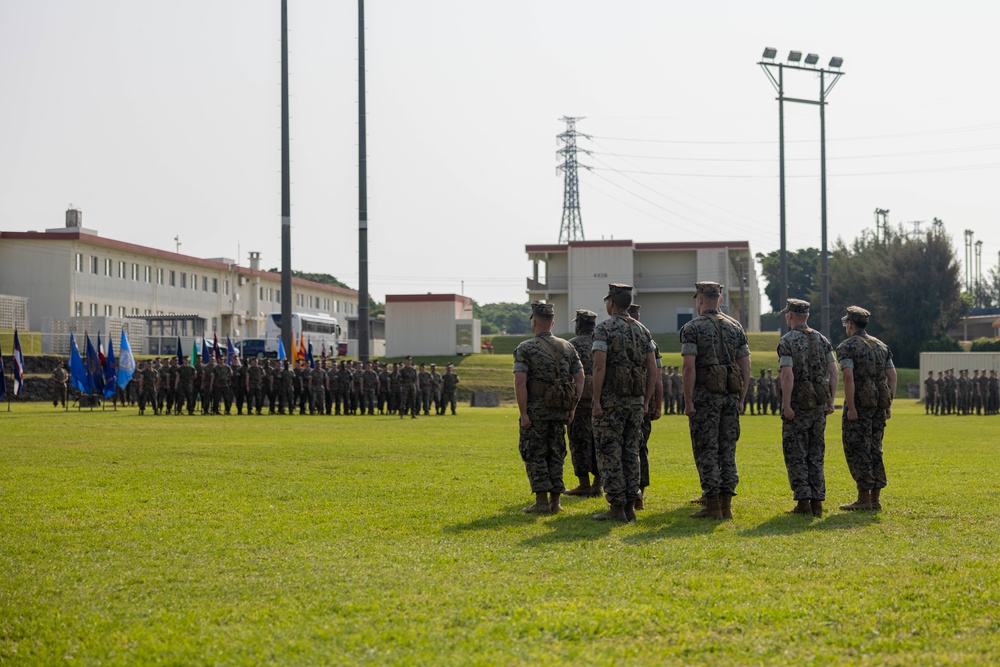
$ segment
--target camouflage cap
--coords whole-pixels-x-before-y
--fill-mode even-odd
[[[696,298],[699,294],[711,297],[720,297],[725,287],[717,282],[707,281],[697,282],[695,286],[696,287],[696,291],[692,298]]]
[[[554,307],[552,303],[536,302],[531,303],[532,316],[538,315],[539,316],[550,317],[554,316]]]
[[[867,325],[870,316],[870,312],[858,306],[848,306],[845,315],[840,319],[845,326],[848,321],[862,325]]]
[[[596,312],[590,310],[584,309],[578,309],[576,312],[576,316],[573,321],[590,322],[596,321],[597,316]]]
[[[610,283],[609,285],[608,292],[604,299],[612,298],[614,295],[627,293],[631,295],[633,290],[633,286],[627,284],[617,283]]]
[[[779,312],[782,314],[789,312],[798,313],[809,313],[810,309],[810,303],[804,300],[799,299],[789,298],[786,302],[786,307]]]
[[[628,314],[635,319],[639,319],[639,315],[641,307],[639,304],[634,303],[629,306],[628,310]]]

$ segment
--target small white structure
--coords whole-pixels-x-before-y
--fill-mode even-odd
[[[389,357],[399,357],[407,355],[443,356],[481,352],[481,322],[472,317],[472,298],[454,294],[428,294],[419,295],[386,295],[385,338],[385,354]]]
[[[937,379],[939,373],[952,369],[957,380],[961,370],[968,370],[971,378],[974,370],[1000,372],[1000,352],[920,352],[919,384],[919,400],[924,400],[926,391],[924,384],[929,370],[934,372],[933,378]]]

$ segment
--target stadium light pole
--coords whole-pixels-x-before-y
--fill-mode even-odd
[[[779,136],[780,266],[779,302],[784,303],[788,297],[788,259],[787,255],[784,136],[784,105],[785,101],[819,106],[820,116],[821,186],[821,332],[830,338],[830,322],[826,180],[825,122],[825,107],[830,93],[845,72],[839,71],[844,59],[832,56],[826,69],[818,66],[819,56],[809,52],[803,62],[802,51],[789,51],[787,63],[775,62],[777,50],[771,47],[766,47],[758,63],[778,93],[779,111]],[[784,69],[811,72],[819,74],[819,100],[787,97],[784,93]]]
[[[282,259],[281,282],[281,337],[286,354],[290,354],[293,366],[295,361],[292,345],[292,282],[290,224],[290,164],[289,141],[289,102],[288,55],[287,0],[282,0],[281,7],[281,158],[282,165],[281,172],[282,191],[281,198],[281,247]],[[232,298],[235,299],[235,282],[232,286]]]

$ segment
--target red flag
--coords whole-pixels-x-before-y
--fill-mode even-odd
[[[213,330],[213,349],[215,358],[219,363],[221,355],[220,354],[217,333]]]

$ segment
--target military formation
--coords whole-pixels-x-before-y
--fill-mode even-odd
[[[938,371],[936,378],[933,371],[929,371],[924,383],[925,414],[938,415],[995,415],[1000,413],[1000,384],[996,370],[973,370],[970,378],[970,370],[960,370],[957,378],[954,369],[943,371]]]
[[[194,366],[176,358],[145,360],[125,389],[122,402],[138,405],[139,414],[210,415],[393,415],[417,417],[421,412],[426,415],[456,414],[456,389],[460,381],[452,364],[448,364],[444,374],[438,373],[435,363],[426,372],[422,363],[420,374],[412,365],[412,357],[407,356],[403,363],[328,362],[324,359],[311,365],[301,358],[294,367],[288,360],[233,359],[227,364],[211,355],[207,364],[198,359]],[[58,367],[52,376],[57,380],[65,372]]]
[[[896,387],[896,373],[889,347],[866,332],[870,312],[851,305],[841,320],[848,337],[834,350],[828,338],[808,326],[810,303],[790,298],[783,312],[789,330],[778,343],[779,376],[766,369],[752,379],[749,343],[740,323],[720,310],[724,286],[706,280],[695,285],[696,316],[679,330],[683,366],[662,368],[659,351],[648,329],[641,324],[630,286],[612,282],[603,303],[609,317],[598,324],[595,311],[576,310],[574,338],[567,342],[552,335],[554,309],[551,303],[532,303],[531,325],[534,336],[520,344],[514,352],[514,384],[520,423],[519,450],[535,502],[522,510],[531,515],[561,511],[560,495],[606,498],[608,510],[592,517],[600,521],[632,522],[643,508],[649,483],[648,442],[653,423],[663,414],[684,413],[688,419],[694,461],[702,492],[693,502],[703,506],[691,516],[698,519],[731,519],[739,480],[736,457],[741,417],[751,405],[751,414],[779,414],[782,420],[782,451],[795,506],[787,513],[821,517],[826,494],[824,463],[826,418],[834,412],[838,382],[842,374],[846,394],[842,428],[845,458],[858,490],[857,500],[839,506],[843,511],[881,511],[881,490],[887,485],[882,442]],[[576,487],[566,490],[563,480],[567,428]]]

